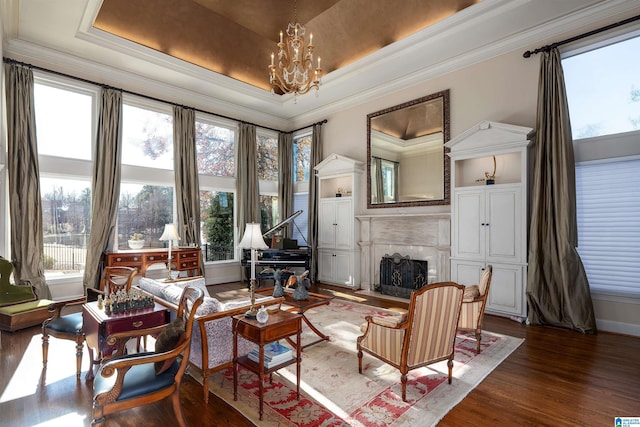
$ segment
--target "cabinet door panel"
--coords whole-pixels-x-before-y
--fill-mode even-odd
[[[333,252],[329,251],[318,251],[318,280],[326,282],[333,282],[334,272]]]
[[[487,243],[487,260],[516,261],[520,261],[521,223],[521,215],[515,213],[520,212],[520,190],[508,189],[510,190],[487,191],[487,213],[486,217]]]
[[[336,210],[335,211],[336,226],[335,235],[335,249],[350,249],[354,246],[353,237],[354,220],[351,200],[340,200],[335,203]]]
[[[319,206],[319,227],[318,246],[321,247],[333,248],[335,245],[336,219],[335,214],[335,203],[330,200],[328,201],[320,201]]]
[[[456,260],[451,260],[451,280],[466,286],[478,284],[484,268],[484,263],[476,261]]]
[[[460,192],[456,194],[455,202],[456,210],[455,214],[457,218],[454,222],[455,254],[453,255],[457,257],[480,258],[484,258],[484,227],[482,226],[484,205],[482,192]]]
[[[353,254],[349,253],[334,253],[335,271],[335,278],[336,282],[342,285],[350,286],[354,286],[354,275],[353,277],[354,269]]]
[[[523,290],[524,267],[498,264],[493,264],[493,271],[492,278],[487,306],[488,311],[511,315],[524,316],[525,314],[523,299]]]

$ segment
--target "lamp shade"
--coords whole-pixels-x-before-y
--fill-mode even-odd
[[[161,241],[165,241],[180,240],[177,230],[174,224],[166,224],[163,233],[160,237],[159,240]]]
[[[268,247],[264,241],[260,227],[260,224],[256,223],[247,223],[246,225],[245,232],[241,240],[238,244],[239,248],[246,249],[268,249]]]

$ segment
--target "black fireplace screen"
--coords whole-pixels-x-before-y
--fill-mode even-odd
[[[380,284],[375,286],[375,290],[383,294],[388,295],[405,298],[410,298],[411,291],[419,289],[428,283],[428,262],[425,260],[414,260],[407,256],[402,256],[395,252],[392,256],[387,254],[380,260]]]

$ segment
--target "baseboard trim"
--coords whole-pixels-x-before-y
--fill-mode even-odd
[[[607,320],[602,320],[596,319],[597,327],[599,331],[616,333],[638,337],[640,337],[640,325],[613,321]]]

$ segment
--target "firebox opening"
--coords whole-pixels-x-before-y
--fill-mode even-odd
[[[428,283],[428,262],[425,260],[414,260],[407,256],[403,256],[398,253],[391,255],[386,254],[380,261],[380,284],[375,285],[374,289],[382,294],[409,299],[412,291],[419,289]]]

